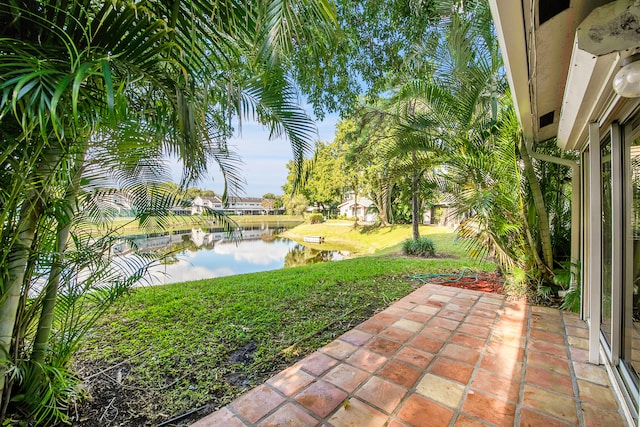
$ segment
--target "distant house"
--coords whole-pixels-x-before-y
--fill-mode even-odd
[[[192,214],[192,208],[189,207],[175,206],[169,209],[169,210],[173,215],[180,216],[187,216]]]
[[[221,198],[217,196],[210,197],[206,196],[197,196],[192,200],[191,215],[201,215],[211,210],[220,211],[230,215],[265,215],[279,212],[273,207],[275,203],[269,203],[269,199],[246,197],[231,197],[227,200],[227,204],[224,205]]]
[[[454,203],[451,195],[445,193],[438,201],[429,208],[425,209],[423,216],[423,223],[428,224],[455,228],[468,218],[468,213],[459,213],[457,209],[454,207]]]
[[[374,222],[377,218],[377,213],[372,211],[371,208],[375,205],[373,201],[365,197],[360,197],[356,199],[355,197],[349,197],[348,199],[338,206],[340,215],[349,219],[356,218],[360,221],[367,222]]]
[[[223,208],[223,204],[221,199],[217,196],[197,196],[192,200],[191,213],[193,215],[201,215],[206,213],[211,210],[221,211]]]

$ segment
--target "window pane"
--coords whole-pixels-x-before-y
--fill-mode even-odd
[[[631,261],[632,266],[627,267],[632,270],[631,275],[632,283],[626,284],[632,288],[624,294],[631,296],[631,304],[625,304],[625,316],[631,316],[631,322],[626,321],[626,325],[631,326],[631,330],[623,335],[628,337],[630,331],[632,339],[631,345],[627,345],[623,346],[625,353],[622,358],[629,363],[633,374],[637,380],[640,369],[640,294],[639,290],[640,282],[640,138],[636,138],[632,143],[630,150],[630,169],[628,177],[631,183],[631,207],[630,211],[631,215],[630,221],[631,225],[632,247],[628,249],[632,251]]]
[[[611,139],[607,138],[601,146],[601,174],[602,180],[601,184],[602,194],[602,277],[601,303],[601,330],[609,345],[611,344],[611,324],[612,302],[612,269],[613,265],[612,254],[612,181],[611,158]]]

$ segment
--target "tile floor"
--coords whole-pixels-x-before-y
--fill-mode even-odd
[[[502,296],[435,285],[425,285],[321,349],[251,390],[225,407],[195,423],[194,427],[217,426],[324,426],[400,427],[413,426],[625,426],[604,367],[588,364],[587,326],[574,314],[506,299]]]

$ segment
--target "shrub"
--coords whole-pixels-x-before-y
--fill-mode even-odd
[[[564,310],[570,311],[575,313],[579,313],[581,305],[581,292],[580,285],[574,289],[569,291],[565,294],[563,302],[560,308]]]
[[[421,237],[416,240],[412,239],[408,239],[404,241],[403,246],[403,252],[408,255],[412,255],[426,257],[430,257],[435,255],[435,249],[433,241],[427,237]]]
[[[308,216],[308,223],[311,224],[319,224],[324,222],[324,218],[322,214],[318,213],[314,213]]]

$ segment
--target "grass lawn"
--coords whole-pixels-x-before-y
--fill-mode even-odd
[[[304,236],[323,236],[325,240],[324,246],[339,247],[352,252],[357,255],[384,254],[399,252],[403,241],[412,237],[411,224],[394,225],[386,227],[362,226],[353,227],[353,221],[330,220],[321,224],[302,224],[282,234],[285,237],[302,242]],[[464,248],[459,244],[455,244],[451,229],[443,227],[428,225],[421,225],[419,229],[421,235],[431,238],[434,242],[437,253],[460,257],[465,257]],[[309,245],[323,250],[323,244],[319,245]]]
[[[92,398],[80,407],[80,414],[87,420],[83,425],[95,425],[96,419],[108,413],[111,425],[131,425],[156,424],[199,407],[205,409],[183,420],[185,425],[228,403],[247,389],[264,381],[278,371],[329,342],[420,285],[406,276],[413,273],[435,273],[462,269],[474,264],[466,257],[429,259],[383,256],[357,258],[336,262],[178,284],[137,289],[114,308],[93,331],[76,357],[75,367],[89,387]],[[437,237],[443,243],[447,235],[452,248],[452,233]],[[372,242],[386,235],[397,234],[383,230]],[[493,264],[482,264],[485,269],[493,269]]]

